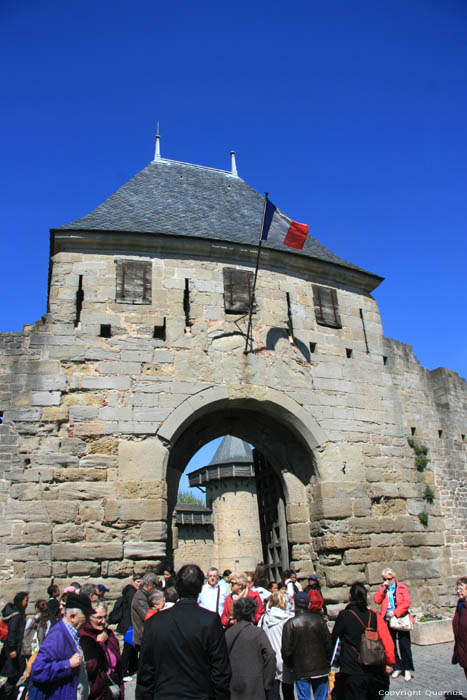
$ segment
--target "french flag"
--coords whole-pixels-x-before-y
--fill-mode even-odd
[[[293,221],[279,210],[275,206],[270,200],[267,200],[265,210],[261,239],[266,240],[273,241],[299,250],[303,249],[308,233],[308,225]]]

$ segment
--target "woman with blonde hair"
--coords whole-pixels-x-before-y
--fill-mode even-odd
[[[395,678],[403,674],[406,682],[411,680],[414,669],[411,647],[410,631],[398,629],[391,627],[391,618],[401,618],[408,615],[411,599],[408,587],[397,581],[393,570],[388,567],[382,570],[382,582],[374,596],[375,603],[380,604],[380,615],[385,621],[387,625],[395,646],[396,662],[392,677]]]
[[[262,627],[272,646],[276,655],[276,671],[274,684],[273,688],[267,691],[267,700],[279,700],[281,687],[284,700],[294,700],[293,676],[290,670],[284,665],[281,653],[282,637],[283,628],[285,623],[295,615],[292,611],[287,610],[287,594],[284,592],[276,591],[270,595],[265,613],[259,624]]]
[[[247,577],[245,573],[232,573],[230,578],[231,592],[225,599],[223,612],[221,616],[221,621],[224,627],[228,628],[236,623],[234,612],[234,603],[243,598],[249,598],[255,603],[256,607],[255,621],[256,625],[264,613],[264,606],[258,592],[248,588],[247,583]]]

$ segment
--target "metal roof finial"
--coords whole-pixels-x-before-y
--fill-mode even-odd
[[[155,152],[154,161],[158,161],[161,160],[160,151],[160,142],[159,125],[159,121],[157,121],[156,135],[155,140]]]
[[[230,155],[231,153],[231,171],[233,176],[238,177],[238,173],[236,164],[235,151],[231,149]]]

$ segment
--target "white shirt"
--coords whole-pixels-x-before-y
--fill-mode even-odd
[[[198,597],[198,604],[204,608],[211,611],[216,612],[221,615],[224,609],[224,604],[227,594],[224,589],[218,582],[215,586],[211,586],[209,583],[205,583]],[[216,609],[216,603],[218,601],[217,612]]]

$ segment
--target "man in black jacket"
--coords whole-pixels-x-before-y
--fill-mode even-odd
[[[328,676],[332,651],[331,635],[321,614],[317,612],[311,612],[307,609],[309,604],[309,599],[307,593],[299,592],[294,595],[295,607],[295,616],[286,622],[283,628],[281,655],[285,664],[292,669],[296,680],[296,692],[299,700],[310,700],[313,696],[314,700],[326,700],[328,691]]]
[[[177,574],[175,583],[179,598],[176,604],[169,609],[161,611],[145,622],[141,648],[135,700],[152,700],[155,696],[159,700],[230,700],[230,686],[231,672],[224,632],[218,614],[197,606],[197,599],[204,582],[204,574],[198,566],[189,564],[182,567]]]
[[[109,624],[117,624],[117,632],[124,636],[131,624],[131,607],[133,598],[140,586],[141,578],[141,574],[134,574],[132,582],[124,587],[122,591],[122,595],[116,602],[112,611],[109,616],[108,620]],[[138,665],[138,655],[133,645],[124,641],[122,656],[122,665],[124,680],[131,680],[131,676],[137,671]]]

